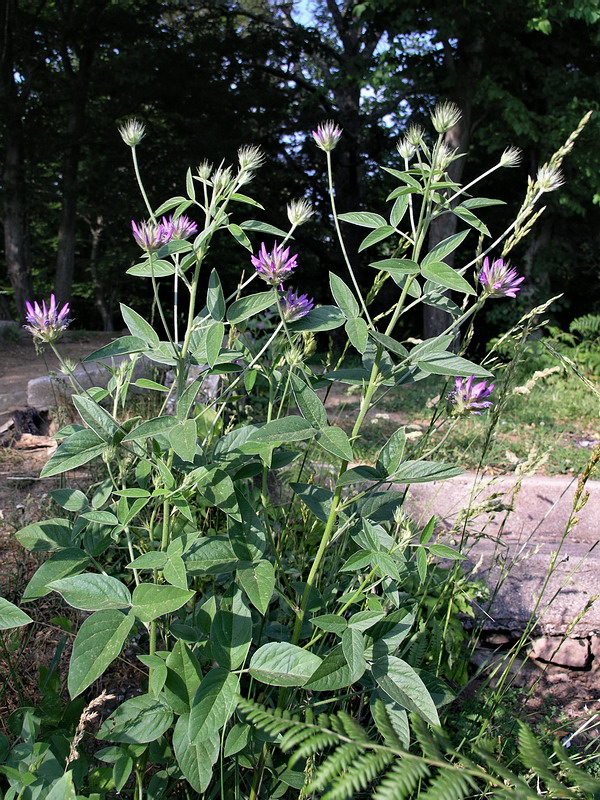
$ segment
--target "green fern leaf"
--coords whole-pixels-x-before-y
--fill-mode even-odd
[[[424,761],[401,759],[395,763],[382,780],[372,796],[372,800],[408,800],[421,781],[430,774],[430,769]]]

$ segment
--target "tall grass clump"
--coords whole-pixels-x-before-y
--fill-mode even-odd
[[[457,122],[457,108],[444,103],[431,115],[436,137],[412,127],[398,146],[404,169],[382,168],[395,179],[388,214],[336,211],[331,162],[343,130],[328,121],[311,134],[326,160],[333,220],[345,266],[343,274],[329,273],[332,304],[316,306],[302,282],[302,255],[294,246],[293,233],[313,212],[305,200],[290,204],[288,231],[245,217],[245,210],[261,206],[246,190],[264,159],[257,147],[241,147],[236,167],[204,164],[186,175],[185,193],[155,207],[144,190],[136,153],[145,131],[135,120],[123,126],[148,217],[131,225],[142,259],[127,272],[150,283],[157,312],[156,328],[126,304],[120,307],[129,333],[88,356],[86,362],[124,356],[160,367],[165,380],[131,379],[132,371],[116,371],[107,389],[76,387],[73,402],[80,419],[59,432],[60,445],[42,470],[42,477],[60,476],[61,486],[52,492],[58,515],[17,532],[21,546],[49,555],[25,587],[21,607],[55,593],[80,613],[65,684],[70,700],[51,720],[40,705],[19,709],[2,744],[4,798],[60,798],[274,798],[537,797],[538,786],[549,796],[593,796],[599,785],[559,746],[548,756],[525,726],[519,731],[518,761],[506,766],[483,735],[459,750],[440,727],[453,712],[454,691],[466,682],[465,635],[459,620],[483,590],[452,565],[465,556],[437,539],[434,519],[419,527],[403,511],[406,485],[458,476],[461,467],[438,460],[426,441],[410,454],[404,428],[394,431],[368,464],[358,460],[366,416],[383,397],[423,380],[445,375],[451,384],[433,424],[454,426],[474,414],[495,414],[493,372],[467,359],[458,341],[469,342],[474,315],[488,302],[511,302],[524,281],[506,257],[538,218],[541,197],[561,184],[560,164],[582,126],[530,181],[519,214],[509,229],[493,236],[477,213],[496,202],[475,194],[480,178],[463,187],[448,178],[447,167],[459,156],[444,145],[444,134]],[[246,251],[252,274],[227,298],[211,259],[213,237],[231,237]],[[53,298],[29,308],[28,326],[39,345],[56,349],[71,312]],[[449,312],[448,327],[439,336],[416,343],[399,340],[404,314],[421,302]],[[318,334],[342,328],[360,363],[313,370],[309,361]],[[344,242],[340,221],[366,229],[360,252],[379,245],[372,289],[363,292]],[[361,400],[348,429],[332,423],[320,392],[339,384],[359,386]],[[69,470],[100,461],[106,478],[86,493],[66,486]],[[154,417],[122,413],[132,387],[156,393],[160,401]],[[140,690],[119,701],[114,669],[122,661],[134,660]],[[428,250],[430,224],[450,213],[461,229]],[[18,628],[32,622],[25,610],[3,599],[0,609],[3,628]],[[375,317],[372,304],[385,283],[390,307]],[[160,290],[164,281],[172,284],[174,308],[164,308]],[[509,148],[493,169],[515,166],[519,155]],[[264,399],[252,422],[244,415],[259,391]],[[459,248],[466,242],[475,256],[461,259]],[[201,299],[198,288],[208,270],[208,291]]]

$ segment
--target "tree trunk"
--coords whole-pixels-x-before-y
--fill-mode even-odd
[[[85,87],[86,83],[83,63],[78,73],[71,75],[69,81],[73,89],[67,125],[66,147],[63,160],[62,179],[62,205],[59,225],[55,283],[55,292],[59,303],[67,303],[71,299],[76,247],[76,231],[78,188],[78,175],[80,155],[80,141],[84,124],[85,114],[86,94]]]
[[[90,224],[91,240],[91,244],[89,260],[89,265],[94,292],[95,304],[101,316],[103,325],[103,330],[109,332],[114,331],[113,320],[109,302],[107,302],[105,293],[97,272],[99,244],[102,233],[104,229],[102,216],[97,216],[95,225]]]

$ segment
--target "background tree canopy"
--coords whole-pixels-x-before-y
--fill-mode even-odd
[[[129,304],[150,314],[152,301],[143,282],[133,282],[124,274],[140,254],[130,234],[130,219],[143,219],[145,213],[117,124],[134,115],[147,125],[148,134],[138,149],[144,179],[154,206],[180,191],[186,169],[204,161],[232,162],[240,144],[259,144],[266,154],[267,165],[258,174],[251,193],[265,206],[262,220],[284,226],[287,201],[303,196],[312,201],[318,213],[296,236],[304,284],[318,300],[325,297],[324,275],[340,266],[324,208],[324,164],[309,135],[319,122],[332,118],[345,129],[334,155],[339,212],[383,208],[388,185],[377,164],[395,165],[399,158],[394,145],[409,123],[424,121],[437,99],[451,99],[460,105],[464,118],[451,134],[451,144],[466,154],[457,163],[462,181],[493,165],[507,145],[516,145],[525,153],[520,168],[495,172],[485,193],[505,199],[506,205],[492,209],[485,220],[499,232],[509,223],[522,198],[527,178],[564,140],[587,110],[598,110],[600,0],[431,0],[417,4],[399,0],[323,0],[299,3],[268,0],[189,0],[4,0],[0,31],[0,155],[2,166],[3,269],[0,280],[0,317],[23,316],[24,301],[55,291],[61,302],[71,299],[76,325],[89,328],[121,328],[117,301],[127,295]],[[553,293],[565,293],[555,310],[560,322],[600,308],[599,227],[600,117],[595,113],[565,164],[566,186],[548,198],[546,215],[511,260],[528,278],[519,303],[528,305]],[[211,256],[231,289],[249,266],[248,252],[226,243]],[[367,260],[355,259],[358,275],[374,257],[372,249]],[[355,229],[347,227],[350,249],[355,251]]]

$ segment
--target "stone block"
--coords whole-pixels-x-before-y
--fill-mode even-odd
[[[579,669],[584,669],[589,666],[590,658],[590,644],[587,638],[571,638],[551,637],[545,636],[533,641],[530,652],[531,658],[565,667]]]

